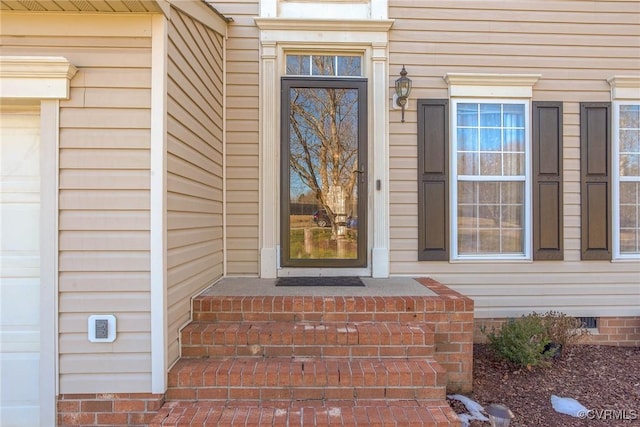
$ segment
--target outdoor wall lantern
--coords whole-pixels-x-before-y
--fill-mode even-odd
[[[491,404],[486,408],[486,413],[489,415],[489,419],[492,427],[508,427],[511,421],[514,417],[513,413],[505,405],[499,404]]]
[[[402,117],[401,122],[405,123],[404,116],[405,108],[407,104],[408,98],[410,94],[412,86],[412,81],[407,76],[407,72],[404,65],[403,66],[399,76],[402,76],[395,81],[395,86],[394,105],[400,107],[402,111]]]

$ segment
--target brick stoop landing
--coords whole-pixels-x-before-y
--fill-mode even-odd
[[[445,400],[447,392],[470,391],[472,379],[473,301],[430,279],[401,279],[378,282],[365,278],[366,287],[352,288],[261,288],[256,281],[247,287],[237,286],[240,279],[225,279],[193,300],[193,321],[181,333],[182,358],[171,368],[165,403],[149,426],[324,426],[342,425],[459,426],[460,422]]]

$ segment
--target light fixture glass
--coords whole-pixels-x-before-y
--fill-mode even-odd
[[[396,103],[401,108],[402,112],[402,118],[401,120],[404,124],[404,113],[406,104],[411,91],[412,85],[412,81],[407,76],[407,72],[404,65],[400,73],[400,77],[395,81]]]
[[[511,420],[514,416],[507,406],[500,404],[494,404],[489,405],[486,409],[486,413],[488,414],[490,422],[492,427],[508,427]]]

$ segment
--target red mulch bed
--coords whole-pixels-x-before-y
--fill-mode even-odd
[[[549,368],[520,369],[496,356],[487,345],[475,344],[474,349],[474,371],[473,392],[467,396],[486,407],[491,403],[502,403],[509,407],[515,416],[510,426],[521,427],[542,426],[546,427],[617,426],[640,426],[640,347],[623,347],[588,345],[579,345],[566,348]],[[576,399],[591,411],[587,419],[580,419],[555,412],[550,403],[551,394]],[[465,407],[456,401],[449,401],[457,413],[466,412]],[[473,421],[471,427],[487,427],[490,423]]]

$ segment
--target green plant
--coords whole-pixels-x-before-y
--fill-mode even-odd
[[[536,366],[547,366],[551,358],[558,355],[564,346],[576,343],[589,333],[581,326],[578,320],[558,312],[550,311],[543,314],[534,313],[510,320],[497,332],[494,327],[489,334],[484,329],[480,329],[487,337],[490,346],[496,353],[519,366],[530,369]]]
[[[550,339],[545,335],[545,328],[539,318],[530,316],[522,316],[521,318],[509,320],[499,331],[492,330],[492,332],[486,334],[491,348],[499,355],[514,363],[520,367],[525,367],[529,369],[536,366],[543,366],[548,363],[548,359],[552,356],[551,352],[545,352],[545,347],[550,343]]]

